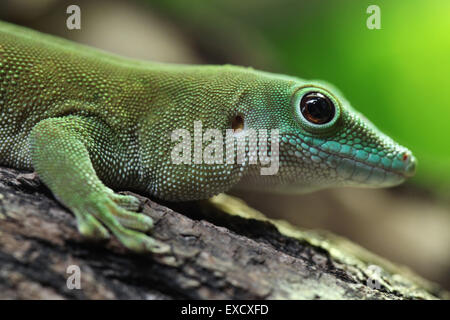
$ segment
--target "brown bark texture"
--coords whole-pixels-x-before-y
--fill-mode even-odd
[[[102,242],[96,242],[85,239],[78,233],[74,216],[54,199],[51,193],[35,176],[12,169],[0,167],[0,299],[268,299],[448,299],[448,293],[404,268],[395,265],[338,236],[325,232],[302,230],[282,221],[270,220],[238,199],[222,194],[208,201],[181,203],[164,203],[139,196],[142,202],[142,212],[151,216],[156,224],[151,233],[153,237],[170,245],[170,251],[165,254],[134,254],[125,250],[115,238]],[[80,269],[80,289],[69,289],[68,280],[73,273],[67,268],[74,265]]]

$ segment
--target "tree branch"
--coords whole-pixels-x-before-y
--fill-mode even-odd
[[[88,241],[78,234],[73,215],[56,202],[50,192],[35,176],[0,167],[0,299],[171,299],[175,298],[220,299],[405,299],[417,298],[421,299],[448,298],[448,293],[408,272],[395,266],[347,241],[333,235],[302,231],[284,222],[270,220],[234,198],[223,195],[208,201],[162,205],[141,196],[143,211],[156,221],[152,236],[171,245],[171,253],[164,255],[139,255],[128,252],[114,239],[102,243]],[[81,270],[81,290],[71,290],[66,286],[68,265],[78,265]],[[370,265],[375,263],[382,273],[374,272]]]

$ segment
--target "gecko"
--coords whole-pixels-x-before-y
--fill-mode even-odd
[[[163,252],[165,245],[148,234],[154,224],[150,217],[139,212],[139,200],[131,195],[118,194],[117,190],[127,190],[164,200],[175,201],[203,200],[232,189],[255,189],[267,192],[307,192],[330,187],[358,186],[363,187],[387,187],[397,185],[414,174],[417,161],[410,151],[383,133],[353,107],[335,87],[325,82],[260,71],[247,67],[228,65],[189,65],[157,63],[126,58],[29,29],[0,21],[0,165],[35,172],[59,202],[73,213],[80,233],[88,238],[107,239],[112,234],[127,248],[136,252]],[[252,151],[265,147],[272,153],[272,143],[277,142],[278,168],[274,174],[261,175],[261,163],[226,161],[186,163],[175,163],[171,156],[177,143],[170,134],[177,130],[184,129],[195,139],[195,122],[201,122],[203,131],[212,128],[239,135],[250,130],[277,131],[277,141],[266,140],[270,146],[258,145]]]

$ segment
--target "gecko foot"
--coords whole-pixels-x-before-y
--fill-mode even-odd
[[[149,216],[142,214],[129,211],[120,206],[118,202],[123,204],[130,200],[132,204],[136,204],[135,200],[139,200],[133,196],[117,195],[113,197],[109,194],[97,194],[89,199],[85,199],[82,204],[79,203],[76,209],[73,209],[77,218],[79,231],[84,235],[93,238],[107,238],[109,234],[104,225],[108,228],[124,246],[133,251],[138,252],[143,252],[164,253],[169,251],[169,246],[157,240],[150,237],[143,233],[150,230],[153,226],[153,221]]]

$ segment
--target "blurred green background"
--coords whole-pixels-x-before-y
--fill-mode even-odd
[[[47,0],[37,1],[16,0],[0,2],[0,19],[9,21],[127,56],[157,61],[180,63],[231,63],[305,78],[326,80],[339,88],[356,109],[363,113],[382,130],[413,151],[419,162],[417,175],[401,187],[379,190],[344,189],[323,191],[303,196],[275,196],[252,193],[238,194],[249,203],[272,217],[286,219],[302,227],[327,229],[342,235],[398,263],[406,264],[426,277],[450,287],[450,0],[329,1],[273,0],[205,0],[65,1]],[[69,4],[79,4],[82,14],[82,30],[69,31],[65,27],[66,9]],[[378,5],[381,10],[381,30],[369,30],[366,25],[369,14],[365,12],[369,5]]]

